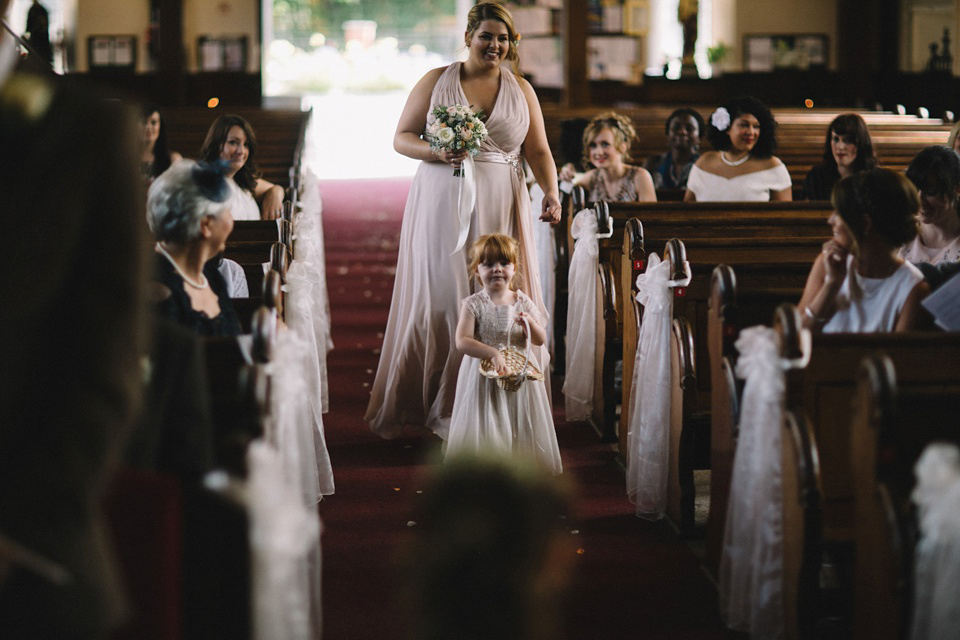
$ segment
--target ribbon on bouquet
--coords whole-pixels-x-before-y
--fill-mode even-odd
[[[451,255],[455,254],[464,248],[469,231],[472,214],[476,203],[475,159],[468,154],[461,163],[461,174],[458,180],[458,189],[457,208],[459,223],[459,233],[456,246]]]

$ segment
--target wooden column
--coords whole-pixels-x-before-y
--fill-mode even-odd
[[[160,10],[159,30],[160,46],[158,65],[159,78],[165,105],[172,106],[181,106],[185,104],[185,68],[183,34],[183,0],[156,0]]]
[[[563,106],[567,108],[588,105],[590,101],[587,73],[587,0],[566,0],[563,15],[564,79]]]

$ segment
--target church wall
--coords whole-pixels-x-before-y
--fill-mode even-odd
[[[713,0],[713,21],[712,34],[715,42],[724,42],[733,48],[723,68],[729,71],[744,71],[744,36],[748,34],[826,34],[828,38],[829,61],[828,68],[834,71],[837,67],[837,0]]]
[[[77,70],[83,72],[89,70],[88,47],[88,37],[94,35],[135,35],[137,39],[137,56],[136,71],[141,72],[148,70],[147,55],[146,34],[149,21],[149,0],[125,0],[121,2],[114,0],[83,0],[78,9],[76,25],[76,52]]]
[[[248,41],[246,70],[252,74],[260,70],[260,0],[222,0],[218,2],[207,0],[183,0],[183,22],[187,69],[191,72],[198,71],[197,42],[198,36],[206,36],[219,37],[245,35]]]

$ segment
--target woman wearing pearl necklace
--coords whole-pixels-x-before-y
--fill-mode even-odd
[[[702,155],[692,167],[683,201],[792,201],[792,183],[785,165],[773,154],[776,148],[776,122],[768,108],[756,98],[741,97],[732,100],[717,109],[711,116],[708,124],[707,137],[715,150]]]
[[[157,308],[158,315],[172,319],[203,336],[239,335],[241,326],[230,300],[226,283],[211,258],[223,250],[226,240],[233,228],[232,210],[236,193],[228,185],[223,166],[182,160],[175,163],[154,181],[148,192],[147,221],[157,241],[156,279],[161,286]]]

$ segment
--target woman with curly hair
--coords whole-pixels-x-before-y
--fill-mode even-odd
[[[785,165],[773,155],[776,149],[776,122],[771,112],[762,102],[752,97],[740,97],[729,101],[711,114],[706,137],[716,151],[704,153],[697,161],[689,175],[684,201],[792,201],[792,182]]]
[[[588,200],[592,202],[607,201],[627,202],[632,201],[656,201],[655,187],[650,173],[644,168],[627,164],[631,159],[629,153],[631,143],[636,139],[636,132],[631,120],[627,117],[613,112],[606,112],[593,118],[587,126],[583,135],[584,162],[592,168],[573,182],[577,186],[583,186],[588,192]]]
[[[206,163],[222,162],[227,164],[226,176],[231,179],[230,184],[239,194],[238,205],[234,212],[234,218],[238,220],[276,219],[280,217],[285,193],[283,188],[261,178],[255,160],[257,141],[252,126],[243,117],[236,115],[222,115],[211,125],[200,152],[200,159]]]
[[[841,179],[858,172],[875,168],[877,164],[877,158],[866,122],[857,114],[850,113],[839,115],[832,121],[827,130],[822,163],[813,167],[807,175],[804,184],[804,198],[808,200],[829,200],[833,186]]]

